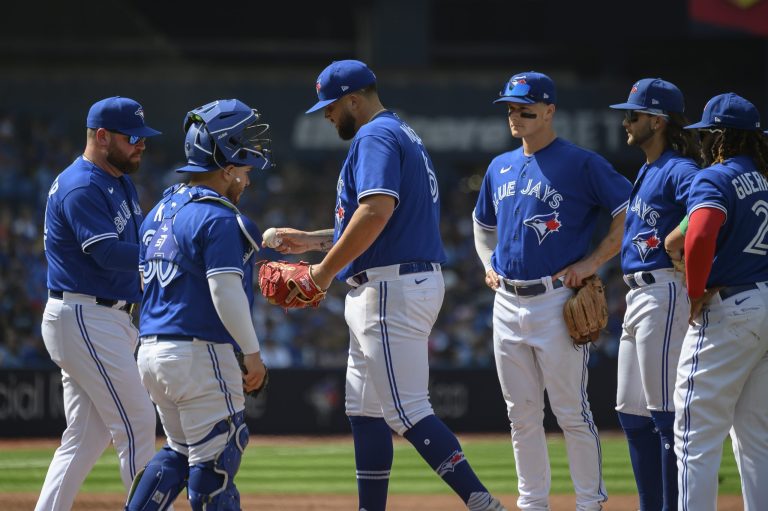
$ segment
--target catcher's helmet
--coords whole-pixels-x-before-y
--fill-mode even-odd
[[[179,172],[205,172],[218,169],[230,164],[241,166],[249,165],[259,169],[264,169],[272,166],[271,140],[268,136],[269,124],[259,122],[262,114],[236,99],[214,101],[188,112],[184,120],[185,140],[185,152],[188,164],[176,170]]]

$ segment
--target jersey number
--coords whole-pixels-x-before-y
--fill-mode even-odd
[[[756,234],[743,251],[743,252],[753,254],[765,256],[768,252],[768,244],[765,243],[766,232],[768,231],[768,203],[762,200],[758,200],[752,207],[753,212],[758,216],[763,216],[763,220]]]

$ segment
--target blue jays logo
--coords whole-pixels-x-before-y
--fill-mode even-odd
[[[644,263],[649,253],[658,249],[661,244],[661,240],[658,236],[656,228],[652,230],[637,234],[632,240],[633,245],[637,248],[641,259]]]
[[[553,213],[542,215],[537,215],[523,221],[523,223],[534,230],[537,236],[540,245],[547,236],[553,232],[558,232],[562,224],[559,220],[559,212],[551,212]]]
[[[465,461],[465,456],[463,452],[456,449],[436,470],[437,474],[441,477],[449,472],[454,472],[455,466],[464,461]]]
[[[135,113],[135,115],[140,116],[143,122],[145,118],[144,116],[144,113],[142,108],[139,108]]]

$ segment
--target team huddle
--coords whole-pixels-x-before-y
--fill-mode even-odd
[[[376,75],[362,61],[335,61],[321,72],[315,85],[318,101],[306,113],[321,111],[351,147],[338,176],[332,228],[311,232],[279,226],[265,234],[237,208],[252,171],[272,167],[269,127],[258,111],[236,99],[217,100],[187,112],[184,120],[185,182],[170,187],[145,217],[129,174],[137,172],[148,138],[161,134],[146,124],[142,106],[130,98],[112,97],[96,102],[88,112],[86,150],[55,179],[49,192],[44,228],[49,292],[42,328],[46,348],[61,369],[67,427],[46,475],[36,510],[69,510],[85,477],[110,442],[116,446],[128,510],[168,510],[184,488],[193,511],[241,510],[235,479],[249,436],[244,414],[246,394],[262,390],[268,378],[250,312],[255,304],[254,279],[269,303],[285,307],[319,306],[334,279],[348,287],[344,313],[350,335],[345,407],[353,435],[359,511],[385,511],[393,456],[393,431],[407,440],[471,511],[500,511],[507,508],[480,482],[454,433],[434,414],[429,398],[428,339],[446,294],[441,268],[447,261],[440,233],[440,194],[435,167],[419,135],[379,100]],[[745,510],[755,511],[768,495],[768,297],[768,146],[755,105],[733,93],[716,95],[706,104],[700,121],[692,125],[685,116],[683,94],[673,83],[654,77],[637,81],[625,102],[609,106],[623,112],[628,145],[641,148],[647,158],[633,185],[601,156],[558,137],[552,127],[558,104],[556,86],[549,76],[534,71],[514,74],[494,101],[506,108],[511,135],[523,145],[490,161],[473,213],[475,247],[494,297],[492,339],[499,382],[506,402],[517,474],[520,510],[549,510],[550,470],[544,424],[544,390],[564,435],[578,511],[600,510],[609,497],[603,481],[601,444],[587,395],[589,344],[574,341],[562,313],[567,300],[596,276],[604,263],[620,253],[627,305],[620,343],[616,410],[628,444],[641,510],[716,510],[718,472],[724,439],[730,433],[741,478]],[[266,246],[282,254],[326,253],[318,264],[254,263]],[[161,420],[167,442],[155,452],[155,409]],[[610,215],[610,225],[591,247],[601,210]],[[137,330],[130,314],[139,305]]]

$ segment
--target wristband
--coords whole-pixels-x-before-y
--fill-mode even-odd
[[[679,225],[679,229],[684,237],[688,229],[689,221],[689,217],[686,215],[680,223]]]

